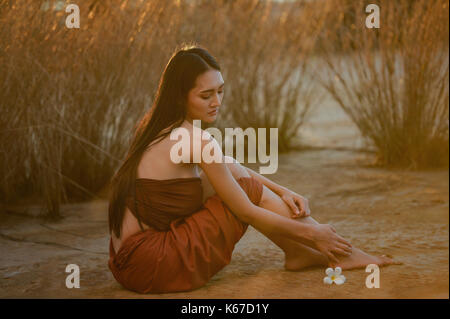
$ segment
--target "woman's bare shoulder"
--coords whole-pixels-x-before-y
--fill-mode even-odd
[[[159,142],[153,145],[145,151],[141,159],[141,161],[138,167],[138,176],[146,178],[165,179],[181,177],[187,177],[197,175],[191,163],[177,161],[172,158],[173,147],[180,142],[179,137],[170,136],[170,134],[165,137]]]
[[[197,145],[201,145],[202,149],[207,144],[212,141],[217,142],[213,137],[208,131],[197,126],[195,126],[188,122],[184,122],[181,126],[176,128],[171,135],[170,139],[176,143],[184,142],[189,143],[191,150],[193,146],[197,143]]]

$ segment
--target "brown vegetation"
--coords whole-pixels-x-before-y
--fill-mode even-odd
[[[380,8],[380,29],[362,28],[356,24],[364,24],[366,16],[364,3],[357,1],[346,2],[345,12],[353,12],[351,24],[345,27],[345,15],[340,16],[334,23],[337,28],[329,28],[323,36],[328,39],[339,36],[340,41],[324,41],[323,58],[327,65],[322,82],[334,98],[378,151],[378,163],[383,165],[414,168],[440,167],[449,165],[449,50],[448,46],[449,26],[448,0],[428,1],[395,0],[397,1],[377,1]],[[342,53],[336,55],[336,44]]]
[[[0,182],[0,197],[3,203],[13,203],[31,197],[46,207],[48,216],[58,217],[60,202],[77,201],[98,196],[123,157],[135,125],[142,115],[151,105],[159,78],[170,54],[182,43],[194,42],[206,47],[220,62],[226,83],[224,105],[216,127],[278,127],[280,152],[299,146],[298,129],[307,119],[309,109],[321,102],[322,92],[316,75],[329,74],[320,80],[365,135],[376,145],[383,163],[420,167],[448,163],[448,40],[448,6],[448,1],[418,1],[404,14],[404,1],[381,1],[382,27],[378,30],[365,29],[363,25],[366,14],[361,1],[303,1],[282,3],[258,0],[214,1],[97,1],[93,0],[77,1],[81,11],[81,29],[66,29],[64,24],[67,13],[42,6],[47,1],[0,0],[0,20],[2,31],[0,38],[0,168],[3,173]]]

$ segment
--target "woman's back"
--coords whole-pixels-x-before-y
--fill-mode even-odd
[[[143,183],[147,188],[151,186],[150,180],[166,181],[176,179],[199,179],[198,169],[196,163],[174,163],[170,157],[170,150],[177,142],[177,140],[170,140],[170,133],[160,141],[151,145],[151,146],[143,155],[137,169],[137,179],[140,179],[135,186],[140,187]],[[120,238],[118,238],[112,233],[111,235],[114,248],[116,253],[125,239],[141,230],[138,221],[126,205],[124,216],[122,223],[122,229]],[[192,127],[189,123],[183,123],[181,127],[188,129]],[[144,229],[149,229],[148,225],[144,223],[142,225]],[[161,131],[165,133],[168,129]],[[143,181],[147,178],[147,182]]]
[[[143,155],[137,170],[137,178],[148,178],[161,180],[179,178],[198,177],[197,165],[194,163],[174,163],[170,157],[170,150],[175,144],[179,142],[178,140],[170,140],[170,134],[157,143],[152,145]],[[181,127],[189,129],[189,124],[184,123]]]

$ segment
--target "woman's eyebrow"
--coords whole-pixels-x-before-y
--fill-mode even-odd
[[[204,93],[212,91],[214,91],[214,89],[210,89],[206,90],[200,91],[200,93]],[[219,89],[223,87],[224,85],[224,83],[222,83],[219,87]]]

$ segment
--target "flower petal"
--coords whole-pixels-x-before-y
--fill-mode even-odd
[[[344,283],[345,281],[346,280],[342,278],[342,276],[338,277],[334,280],[334,282],[335,284],[340,285]]]
[[[340,267],[336,267],[334,270],[336,275],[340,275],[342,272],[342,268]]]
[[[332,284],[333,282],[330,277],[324,277],[323,282],[326,284]]]
[[[329,277],[331,275],[334,274],[334,272],[333,268],[327,268],[325,272]]]

